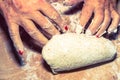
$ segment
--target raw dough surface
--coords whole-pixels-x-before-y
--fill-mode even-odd
[[[93,64],[110,60],[114,58],[116,53],[116,49],[112,42],[107,39],[106,39],[102,37],[101,38],[97,38],[94,36],[88,36],[84,34],[67,33],[65,34],[59,35],[55,35],[44,47],[42,53],[43,57],[50,66],[53,72],[54,73],[59,71],[63,71],[70,70],[86,66]]]

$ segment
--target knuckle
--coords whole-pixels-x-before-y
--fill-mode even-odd
[[[51,17],[50,15],[51,19],[56,20],[60,18],[60,16],[57,12],[53,12],[55,13],[52,13]]]
[[[43,27],[43,29],[50,29],[52,25],[49,21],[48,23],[46,23]]]
[[[103,19],[103,11],[99,11],[98,13],[99,17],[102,17]]]
[[[50,26],[44,27],[44,30],[51,34],[52,35],[59,33],[59,31],[57,31],[57,29],[52,25],[48,25]]]
[[[9,33],[11,37],[16,36],[18,35],[14,32],[14,30],[9,29]]]
[[[116,16],[117,20],[120,20],[120,15],[118,13]]]
[[[112,18],[116,20],[117,21],[119,21],[120,20],[120,16],[116,11],[113,15],[112,13]]]
[[[11,32],[9,32],[11,37],[17,36],[15,33]]]
[[[104,11],[102,9],[98,9],[97,11],[96,9],[95,16],[96,16],[101,19],[103,19],[104,15]]]
[[[106,23],[109,23],[111,19],[111,16],[109,15],[105,15],[105,19],[104,19]]]
[[[112,16],[113,16],[117,18],[120,18],[120,16],[118,12],[114,10],[111,12]]]
[[[54,27],[51,23],[47,23],[49,24],[45,24],[43,27],[44,30],[47,31],[53,31]]]
[[[102,21],[104,18],[105,17],[101,14],[100,13],[98,17],[99,21]]]
[[[30,31],[26,31],[31,35],[36,36],[37,34],[37,32],[33,30],[28,30]]]

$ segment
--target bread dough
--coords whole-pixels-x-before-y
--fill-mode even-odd
[[[88,36],[84,34],[67,33],[65,34],[57,35],[53,36],[53,38],[44,46],[42,51],[42,55],[44,59],[48,64],[54,73],[61,71],[67,71],[75,69],[86,66],[102,62],[106,61],[111,60],[113,59],[116,53],[116,49],[112,42],[107,39],[103,38],[104,37],[98,38],[97,38],[94,36]]]

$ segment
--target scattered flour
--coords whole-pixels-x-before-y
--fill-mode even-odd
[[[26,72],[25,76],[27,76],[23,79],[26,80],[40,80],[38,77],[36,72],[37,68],[37,66],[41,63],[37,61],[33,63],[37,64],[35,65],[33,65],[31,64],[32,60],[36,55],[34,52],[30,51],[28,51],[26,50],[28,54],[26,58],[27,63],[23,68],[22,66],[23,70],[27,71]]]
[[[56,3],[52,3],[52,5],[59,13],[59,15],[60,13],[64,20],[64,17],[67,17],[65,16],[69,17],[70,23],[69,22],[70,30],[74,31],[72,30],[76,30],[74,29],[80,25],[79,22],[79,20],[80,12],[78,12],[73,15],[63,15],[65,11],[66,11],[72,7],[70,6],[66,6],[61,3],[55,2]]]

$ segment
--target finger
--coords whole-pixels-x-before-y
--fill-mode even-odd
[[[34,39],[39,42],[42,47],[48,42],[48,40],[36,27],[33,22],[29,20],[23,19],[22,24],[21,24],[26,31],[26,33],[27,31],[29,35]]]
[[[111,18],[110,11],[107,9],[105,9],[105,15],[104,20],[100,27],[100,28],[96,34],[97,37],[101,37],[105,32],[106,34],[106,30],[109,25]]]
[[[81,12],[80,19],[80,26],[77,26],[75,30],[76,33],[79,34],[84,30],[85,26],[88,22],[91,16],[92,16],[93,10],[92,6],[85,4],[84,5],[84,6]]]
[[[84,5],[84,6],[81,12],[80,18],[80,22],[81,26],[85,27],[85,26],[89,20],[92,15],[93,11],[93,7],[89,5],[85,4]]]
[[[111,12],[112,22],[108,30],[108,32],[109,34],[115,30],[118,26],[120,18],[120,16],[116,11],[112,9]]]
[[[89,27],[88,26],[88,31],[87,29],[86,34],[90,35],[89,34],[90,30],[92,35],[93,34],[99,29],[99,27],[103,20],[104,14],[103,12],[105,11],[103,11],[104,9],[100,7],[101,8],[96,8],[94,12],[95,14],[93,19]]]
[[[13,23],[9,23],[9,30],[10,36],[13,42],[14,46],[15,47],[17,51],[19,56],[20,56],[22,61],[21,64],[21,65],[25,65],[26,61],[26,54],[23,52],[25,52],[22,41],[20,37],[19,30],[19,26],[17,24]]]
[[[75,32],[79,34],[80,33],[82,32],[83,28],[85,28],[85,26],[89,20],[92,15],[93,11],[93,7],[89,5],[85,4],[84,5],[84,6],[81,12],[80,19],[80,26],[78,26],[75,30]]]
[[[42,8],[39,9],[48,17],[56,23],[57,23],[58,27],[59,26],[58,30],[64,30],[62,31],[66,30],[64,28],[66,25],[63,20],[59,14],[49,3],[45,2],[44,1]]]
[[[75,28],[75,32],[78,34],[82,33],[84,30],[84,29],[80,24]]]
[[[32,17],[35,22],[40,25],[41,28],[42,26],[42,30],[43,29],[47,32],[52,35],[59,34],[59,32],[51,22],[44,16],[39,12],[35,12],[33,16],[32,14]]]

